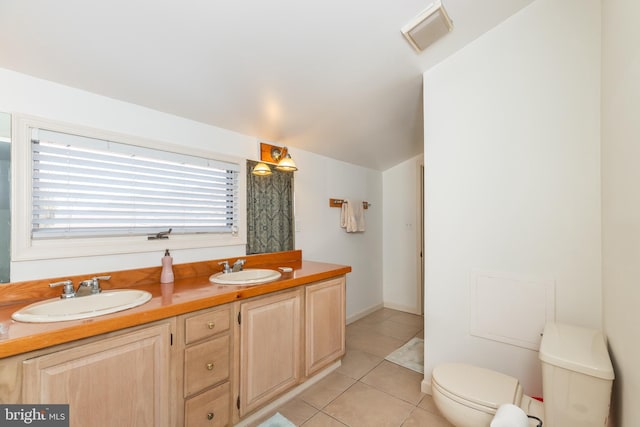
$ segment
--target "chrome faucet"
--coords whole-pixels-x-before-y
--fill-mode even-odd
[[[76,296],[76,294],[74,290],[73,283],[71,280],[67,280],[63,281],[51,283],[49,285],[51,288],[61,286],[63,286],[63,291],[61,295],[60,296],[61,299],[65,299],[72,298]]]
[[[232,269],[233,272],[242,271],[243,267],[243,266],[246,262],[246,260],[244,259],[239,259],[234,262]]]
[[[223,266],[223,273],[228,273],[232,272],[232,268],[230,266],[228,261],[226,259],[225,261],[219,262],[218,263],[218,264]]]
[[[75,296],[79,297],[96,294],[97,294],[103,291],[100,287],[100,280],[109,280],[111,276],[98,276],[91,279],[85,280],[79,283],[78,287],[75,293]]]

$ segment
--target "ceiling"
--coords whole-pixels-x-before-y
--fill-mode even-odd
[[[217,126],[372,169],[385,170],[422,152],[422,73],[534,0],[442,0],[454,24],[454,30],[421,53],[414,52],[399,30],[429,5],[432,0],[224,0],[102,0],[0,0],[0,67]]]

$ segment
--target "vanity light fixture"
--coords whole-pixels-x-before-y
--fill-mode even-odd
[[[293,172],[298,170],[298,169],[289,152],[287,147],[280,147],[265,143],[260,143],[260,162],[256,165],[252,171],[253,174],[263,176],[271,174],[270,164],[274,165],[277,170],[288,172]]]
[[[276,165],[276,169],[281,170],[279,171],[292,172],[297,171],[297,167],[294,162],[289,153],[288,153],[282,158],[281,158],[277,166]]]
[[[258,162],[260,163],[256,164],[252,171],[252,174],[260,176],[266,176],[271,174],[272,172],[268,165],[263,162]]]

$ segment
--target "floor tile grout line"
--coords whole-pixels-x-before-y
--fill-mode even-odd
[[[318,410],[311,418],[317,414],[317,412],[321,412],[326,415],[349,427],[352,426],[324,411],[329,405],[338,399],[350,389],[359,383],[365,386],[381,392],[390,397],[401,401],[413,407],[413,408],[398,427],[400,427],[408,417],[418,406],[417,406],[425,396],[421,396],[417,403],[413,403],[389,393],[384,390],[372,385],[366,383],[360,380],[381,365],[387,359],[383,359],[367,372],[367,373],[363,375],[352,384],[333,398],[320,409],[305,401],[308,404]]]
[[[357,381],[362,384],[379,391],[397,400],[399,400],[412,406],[417,406],[420,402],[424,396],[422,396],[422,395],[426,394],[421,392],[421,396],[419,401],[417,402],[419,403],[413,403],[402,398],[394,395],[384,390],[370,384],[365,383],[361,381]]]
[[[355,427],[360,424],[352,425],[326,412],[328,407],[359,383],[363,386],[368,387],[396,400],[408,405],[409,411],[396,427],[402,427],[410,418],[415,416],[418,409],[438,416],[440,415],[420,406],[428,395],[421,392],[416,403],[394,395],[379,387],[384,384],[372,385],[362,381],[385,362],[393,363],[386,360],[387,355],[374,354],[362,348],[369,348],[375,351],[373,347],[360,344],[353,346],[348,345],[349,338],[366,342],[368,338],[375,339],[379,338],[386,339],[393,339],[399,343],[398,349],[414,338],[425,339],[420,335],[424,334],[424,326],[419,327],[416,332],[407,338],[399,338],[391,334],[380,333],[382,323],[393,324],[390,328],[404,327],[413,329],[418,328],[407,321],[396,321],[403,317],[407,319],[421,316],[410,313],[404,313],[389,309],[383,308],[384,312],[380,313],[375,320],[366,321],[367,316],[347,326],[347,347],[345,354],[355,350],[369,357],[375,364],[356,378],[350,375],[336,371],[336,373],[348,378],[352,383],[319,408],[300,397],[301,402],[307,405],[311,410],[312,414],[301,422],[301,426],[306,424],[320,413],[347,427]],[[353,372],[354,369],[348,368],[345,372]],[[398,364],[402,369],[409,369]],[[396,316],[396,320],[391,319]]]

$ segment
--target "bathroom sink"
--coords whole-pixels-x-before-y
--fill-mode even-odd
[[[116,312],[142,305],[151,299],[151,293],[141,290],[113,290],[102,292],[98,294],[65,299],[55,298],[31,304],[13,313],[12,318],[18,321],[36,323],[56,322],[89,318]]]
[[[241,271],[228,273],[218,273],[211,275],[209,279],[212,283],[227,285],[251,285],[265,283],[277,280],[281,277],[281,273],[279,271],[270,269],[245,269]]]

